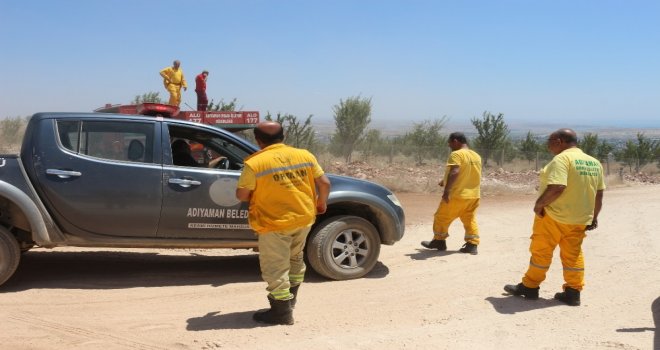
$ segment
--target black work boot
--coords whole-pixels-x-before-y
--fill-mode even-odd
[[[525,286],[521,283],[515,285],[505,285],[504,288],[505,291],[513,295],[525,297],[527,299],[534,300],[538,299],[539,293],[539,287],[534,288],[530,288]]]
[[[472,255],[477,255],[478,253],[477,245],[467,242],[459,250],[459,252],[464,253],[468,253]]]
[[[431,241],[422,241],[420,244],[426,248],[431,249],[436,249],[440,251],[447,251],[446,240],[440,240],[434,239]]]
[[[563,292],[557,293],[555,294],[554,298],[571,306],[579,306],[581,302],[580,299],[580,291],[569,287],[566,287]]]
[[[292,314],[292,310],[290,300],[280,300],[272,299],[270,296],[268,299],[271,306],[269,310],[257,312],[253,315],[253,319],[258,322],[262,323],[282,325],[294,325],[294,320]]]
[[[297,297],[298,292],[300,285],[298,285],[294,287],[290,287],[290,293],[293,294],[293,299],[290,300],[291,307],[292,309],[295,308]]]

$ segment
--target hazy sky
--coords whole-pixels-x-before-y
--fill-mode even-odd
[[[446,115],[454,122],[466,121],[487,111],[504,114],[506,121],[613,126],[660,127],[660,1],[606,0],[389,1],[385,0],[217,1],[120,1],[70,0],[64,1],[0,0],[0,67],[3,79],[0,88],[0,117],[24,116],[43,111],[90,111],[107,103],[128,103],[137,95],[154,90],[168,98],[158,71],[179,59],[191,88],[183,95],[183,102],[195,106],[194,77],[204,69],[209,70],[208,98],[230,100],[236,97],[243,110],[293,114],[303,118],[313,113],[315,120],[329,120],[333,117],[332,107],[342,99],[358,95],[372,98],[374,122],[434,119]]]

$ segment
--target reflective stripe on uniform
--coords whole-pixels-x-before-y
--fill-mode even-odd
[[[536,268],[548,270],[550,266],[543,266],[535,264],[530,260],[530,266],[536,267]]]
[[[289,296],[291,295],[289,289],[287,288],[288,289],[275,290],[270,293],[273,297],[274,299],[279,300],[286,300],[291,298]]]
[[[297,283],[298,284],[304,280],[304,274],[289,274],[289,280],[291,284]]]
[[[475,235],[465,235],[464,238],[467,239],[472,239],[479,238],[479,235],[477,234],[473,234]]]
[[[313,163],[303,163],[290,166],[274,168],[263,171],[255,174],[255,177],[259,178],[260,177],[274,173],[282,171],[293,170],[301,168],[309,167],[313,167]]]
[[[584,271],[584,268],[580,268],[570,267],[563,266],[563,270],[568,271]]]
[[[441,239],[445,239],[449,237],[449,234],[447,233],[434,233],[435,237]]]

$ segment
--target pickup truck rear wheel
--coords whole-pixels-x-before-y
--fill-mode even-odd
[[[336,280],[344,280],[362,277],[370,271],[377,262],[380,250],[380,238],[377,230],[371,223],[362,218],[354,216],[336,216],[327,219],[314,228],[310,235],[306,250],[307,259],[314,270],[325,277]]]
[[[11,277],[16,270],[20,260],[21,252],[17,239],[4,227],[0,226],[0,286]]]

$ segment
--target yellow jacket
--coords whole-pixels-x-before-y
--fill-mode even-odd
[[[249,206],[249,222],[252,229],[258,233],[281,232],[312,225],[316,217],[316,200],[317,194],[314,179],[323,175],[323,171],[314,156],[306,150],[293,148],[282,143],[278,143],[267,147],[245,159],[245,167],[238,184],[239,188],[247,188],[253,190]]]
[[[172,84],[187,88],[187,84],[185,80],[183,72],[181,68],[174,70],[174,68],[170,66],[165,68],[160,71],[160,75],[162,76],[164,80],[163,82],[165,87],[167,88],[169,84]]]

